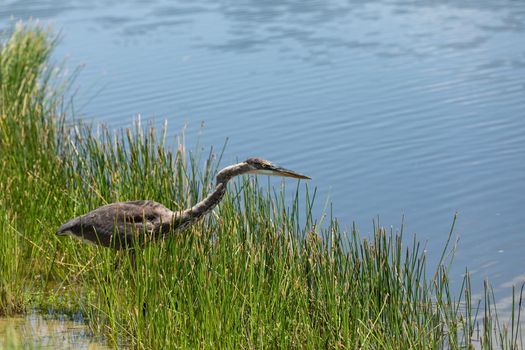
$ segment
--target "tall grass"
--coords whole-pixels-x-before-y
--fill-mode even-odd
[[[221,155],[188,152],[182,140],[176,145],[166,142],[166,128],[160,131],[137,123],[129,129],[113,132],[103,128],[65,122],[59,85],[49,85],[54,75],[48,65],[54,38],[39,28],[18,27],[0,46],[0,192],[0,314],[23,312],[28,307],[46,307],[84,314],[95,331],[106,335],[111,344],[142,349],[187,348],[294,348],[399,349],[522,348],[520,318],[522,291],[515,293],[513,312],[508,321],[499,319],[491,289],[487,284],[481,303],[473,299],[468,272],[459,291],[451,290],[448,275],[451,231],[437,271],[427,271],[426,256],[415,237],[407,247],[402,232],[388,231],[376,224],[372,237],[361,237],[356,227],[346,233],[334,217],[320,228],[311,212],[313,194],[306,194],[306,203],[299,203],[299,195],[285,198],[284,186],[276,190],[259,183],[262,178],[240,178],[233,182],[220,206],[208,217],[185,231],[136,250],[134,264],[126,253],[84,244],[72,239],[59,239],[53,234],[61,222],[106,203],[142,198],[156,200],[175,210],[190,206],[211,190]],[[296,192],[309,190],[307,186],[297,185]]]
[[[48,89],[48,83],[52,73],[45,65],[51,53],[52,44],[47,33],[39,28],[27,30],[19,25],[7,40],[3,40],[0,47],[0,191],[0,226],[1,244],[0,265],[1,269],[0,282],[0,314],[20,311],[24,306],[24,293],[28,284],[32,284],[45,271],[40,259],[52,244],[43,233],[44,221],[42,207],[60,204],[43,189],[43,182],[58,186],[56,174],[59,169],[56,165],[56,158],[54,151],[57,140],[57,117],[54,113],[57,101],[52,90]]]

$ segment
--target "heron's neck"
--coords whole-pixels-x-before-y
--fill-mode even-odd
[[[201,201],[190,208],[176,214],[176,219],[182,227],[201,218],[213,209],[222,199],[226,191],[228,181],[236,176],[241,175],[249,170],[246,166],[245,162],[229,166],[221,170],[216,177],[216,186],[214,191]]]
[[[214,191],[201,201],[192,207],[183,211],[179,215],[179,217],[185,224],[186,222],[190,223],[199,219],[205,215],[209,212],[221,201],[223,197],[226,192],[226,183],[218,183]]]

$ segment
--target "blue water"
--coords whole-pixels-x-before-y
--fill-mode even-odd
[[[33,17],[62,31],[62,38],[54,55],[57,62],[68,56],[67,67],[85,66],[76,82],[75,110],[78,116],[117,127],[127,127],[139,113],[143,119],[168,120],[171,140],[184,128],[189,146],[200,140],[201,146],[218,148],[229,138],[223,165],[252,156],[261,156],[311,176],[310,186],[318,188],[318,214],[322,211],[326,197],[333,201],[333,213],[346,228],[354,221],[363,235],[369,234],[376,216],[383,225],[398,227],[404,214],[407,234],[416,233],[426,244],[430,261],[438,260],[455,211],[460,212],[455,236],[460,239],[452,275],[459,281],[466,265],[472,273],[474,290],[481,291],[483,278],[489,278],[499,296],[507,296],[511,285],[525,282],[525,2],[517,1],[261,1],[127,1],[117,5],[110,1],[69,1],[18,0],[4,2],[0,7],[0,25],[6,27],[13,20]]]

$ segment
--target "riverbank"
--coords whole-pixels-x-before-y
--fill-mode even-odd
[[[155,349],[168,348],[393,348],[460,348],[472,346],[487,348],[521,348],[518,292],[510,319],[498,319],[489,286],[482,301],[472,300],[468,273],[460,292],[450,290],[447,272],[453,253],[452,241],[445,242],[440,266],[437,271],[428,271],[421,246],[416,239],[410,247],[403,246],[401,234],[375,226],[374,237],[368,242],[355,229],[345,233],[334,218],[320,228],[309,210],[313,195],[307,197],[306,212],[299,212],[298,197],[285,198],[283,189],[268,189],[249,177],[234,181],[220,206],[203,221],[164,241],[149,245],[136,254],[137,268],[133,268],[129,255],[54,235],[61,222],[106,203],[145,198],[160,202],[174,210],[188,207],[211,191],[220,155],[186,151],[185,144],[167,145],[164,132],[137,124],[125,130],[116,132],[69,121],[62,92],[67,86],[49,62],[54,40],[52,34],[38,28],[18,27],[2,44],[0,54],[1,90],[0,113],[0,237],[0,315],[20,314],[31,308],[50,308],[69,313],[81,312],[95,333],[104,334],[113,346],[125,344],[135,348]],[[302,184],[296,191],[309,191]]]

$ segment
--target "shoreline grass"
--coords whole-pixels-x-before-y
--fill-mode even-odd
[[[193,348],[289,348],[402,349],[523,348],[520,314],[523,289],[512,292],[515,297],[510,320],[499,319],[490,285],[486,285],[484,298],[479,302],[472,299],[468,272],[458,293],[451,291],[448,275],[451,231],[437,271],[427,271],[426,257],[415,236],[411,246],[404,246],[403,231],[398,233],[376,226],[369,241],[361,237],[355,226],[346,233],[333,218],[322,227],[316,227],[311,210],[314,194],[306,196],[306,212],[300,212],[299,195],[285,199],[283,188],[273,189],[259,184],[262,178],[240,178],[231,183],[225,199],[213,213],[184,232],[138,250],[136,257],[137,268],[133,268],[129,255],[67,239],[59,239],[54,233],[61,222],[106,203],[137,199],[153,199],[175,210],[186,207],[202,198],[211,188],[221,155],[188,152],[183,142],[170,148],[165,133],[139,123],[128,129],[115,132],[78,123],[69,126],[61,109],[63,100],[48,63],[54,40],[50,33],[37,27],[18,26],[0,45],[0,203],[0,316],[19,313],[30,308],[49,308],[73,313],[81,312],[95,332],[105,335],[113,346],[144,349]],[[302,184],[295,191],[309,191]]]

